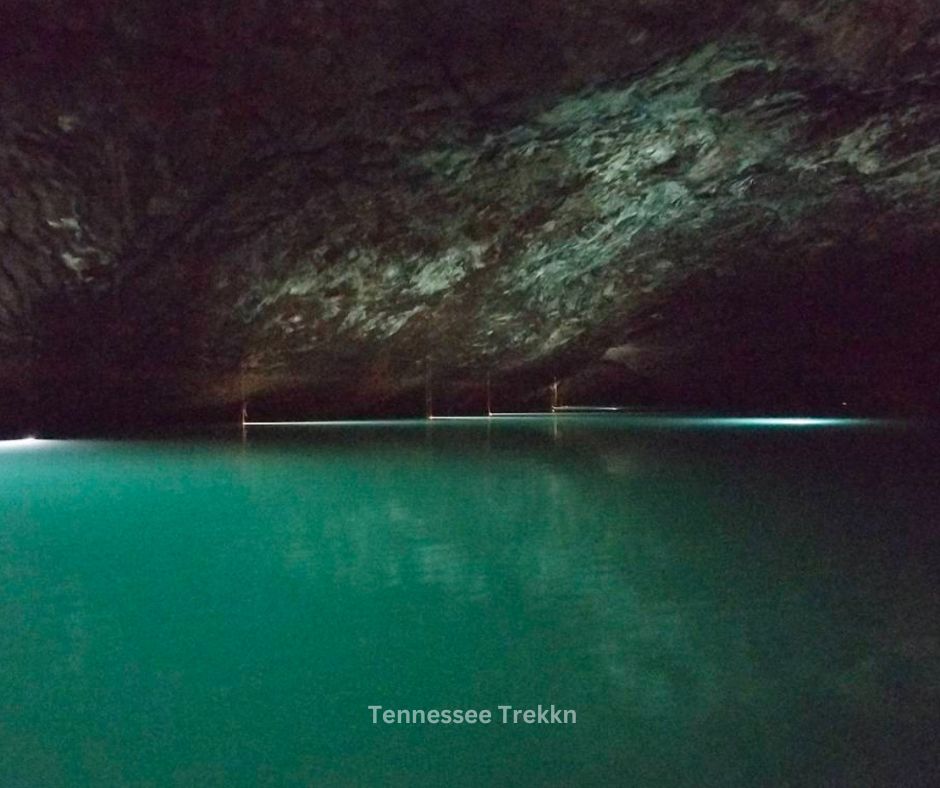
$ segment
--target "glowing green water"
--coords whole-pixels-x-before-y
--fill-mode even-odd
[[[669,424],[643,429],[626,417],[558,419],[253,430],[245,446],[236,437],[151,443],[45,442],[0,447],[0,786],[482,785],[928,785],[938,771],[935,731],[940,729],[939,459],[928,431],[853,425]],[[577,725],[373,726],[368,704],[410,709],[532,707],[541,703],[577,710]]]

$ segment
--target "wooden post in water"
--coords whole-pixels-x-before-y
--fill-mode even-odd
[[[244,441],[246,437],[248,415],[244,381],[244,369],[242,363],[239,364],[239,390],[241,402],[240,417],[240,424],[242,439]]]
[[[425,372],[426,370],[426,393],[425,391],[426,418],[431,421],[434,418],[433,413],[433,406],[431,384],[431,370],[429,357],[426,357]]]
[[[551,386],[551,409],[553,413],[559,406],[558,401],[558,381],[556,377],[553,382]]]

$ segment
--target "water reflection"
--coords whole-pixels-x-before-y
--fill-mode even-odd
[[[59,449],[55,465],[30,457],[0,474],[3,627],[0,638],[3,755],[30,750],[48,784],[240,784],[478,784],[484,763],[496,782],[596,784],[630,780],[637,785],[800,783],[915,780],[933,766],[921,732],[940,722],[940,607],[936,567],[940,497],[932,482],[937,465],[929,442],[857,433],[741,434],[638,432],[555,420],[514,424],[393,425],[250,435],[246,441],[76,445]],[[428,730],[394,736],[369,728],[360,712],[369,703],[429,707],[554,703],[578,709],[578,729],[520,737],[496,731],[450,735]]]
[[[873,693],[854,698],[840,690],[856,671],[879,672],[859,665],[858,659],[888,664],[899,657],[891,643],[871,642],[870,604],[892,617],[857,566],[832,564],[847,558],[827,552],[825,523],[841,505],[849,516],[855,509],[852,500],[813,500],[812,505],[777,508],[788,483],[758,468],[740,478],[732,495],[718,482],[728,469],[702,467],[702,457],[624,438],[574,433],[559,449],[553,423],[547,435],[529,430],[495,440],[488,426],[484,438],[467,431],[459,448],[439,434],[418,449],[394,434],[394,453],[372,446],[367,458],[340,445],[299,449],[290,475],[255,472],[248,481],[256,496],[278,499],[286,568],[354,594],[392,588],[416,591],[424,585],[467,605],[490,602],[489,614],[525,616],[530,638],[547,642],[569,672],[564,680],[605,683],[599,690],[610,704],[644,718],[693,721],[719,715],[731,704],[755,712],[770,703],[781,715],[792,713],[793,698],[802,691],[825,692],[847,713],[863,715]],[[298,462],[307,462],[311,485],[298,485]],[[913,592],[930,606],[936,602],[915,579]],[[937,659],[938,650],[925,641],[928,661]],[[779,540],[799,528],[799,540]]]

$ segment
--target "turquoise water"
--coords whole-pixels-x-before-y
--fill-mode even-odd
[[[236,434],[147,442],[46,441],[0,444],[0,786],[28,786],[715,785],[936,785],[940,720],[940,460],[936,433],[923,427],[858,423],[728,423],[569,416],[561,418],[249,429],[245,442]],[[393,709],[489,709],[490,725],[373,724],[370,704]],[[534,708],[539,704],[576,711],[576,724],[502,724],[497,707]]]

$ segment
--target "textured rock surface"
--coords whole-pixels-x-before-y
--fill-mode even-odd
[[[505,406],[544,402],[546,384],[558,376],[568,401],[785,409],[841,407],[922,412],[940,406],[940,280],[935,252],[940,235],[940,8],[917,1],[711,3],[708,11],[683,0],[360,2],[102,3],[87,11],[51,1],[8,4],[0,48],[0,382],[9,420],[56,424],[231,414],[245,395],[262,414],[420,411],[429,374],[440,408],[479,409],[487,375]]]

